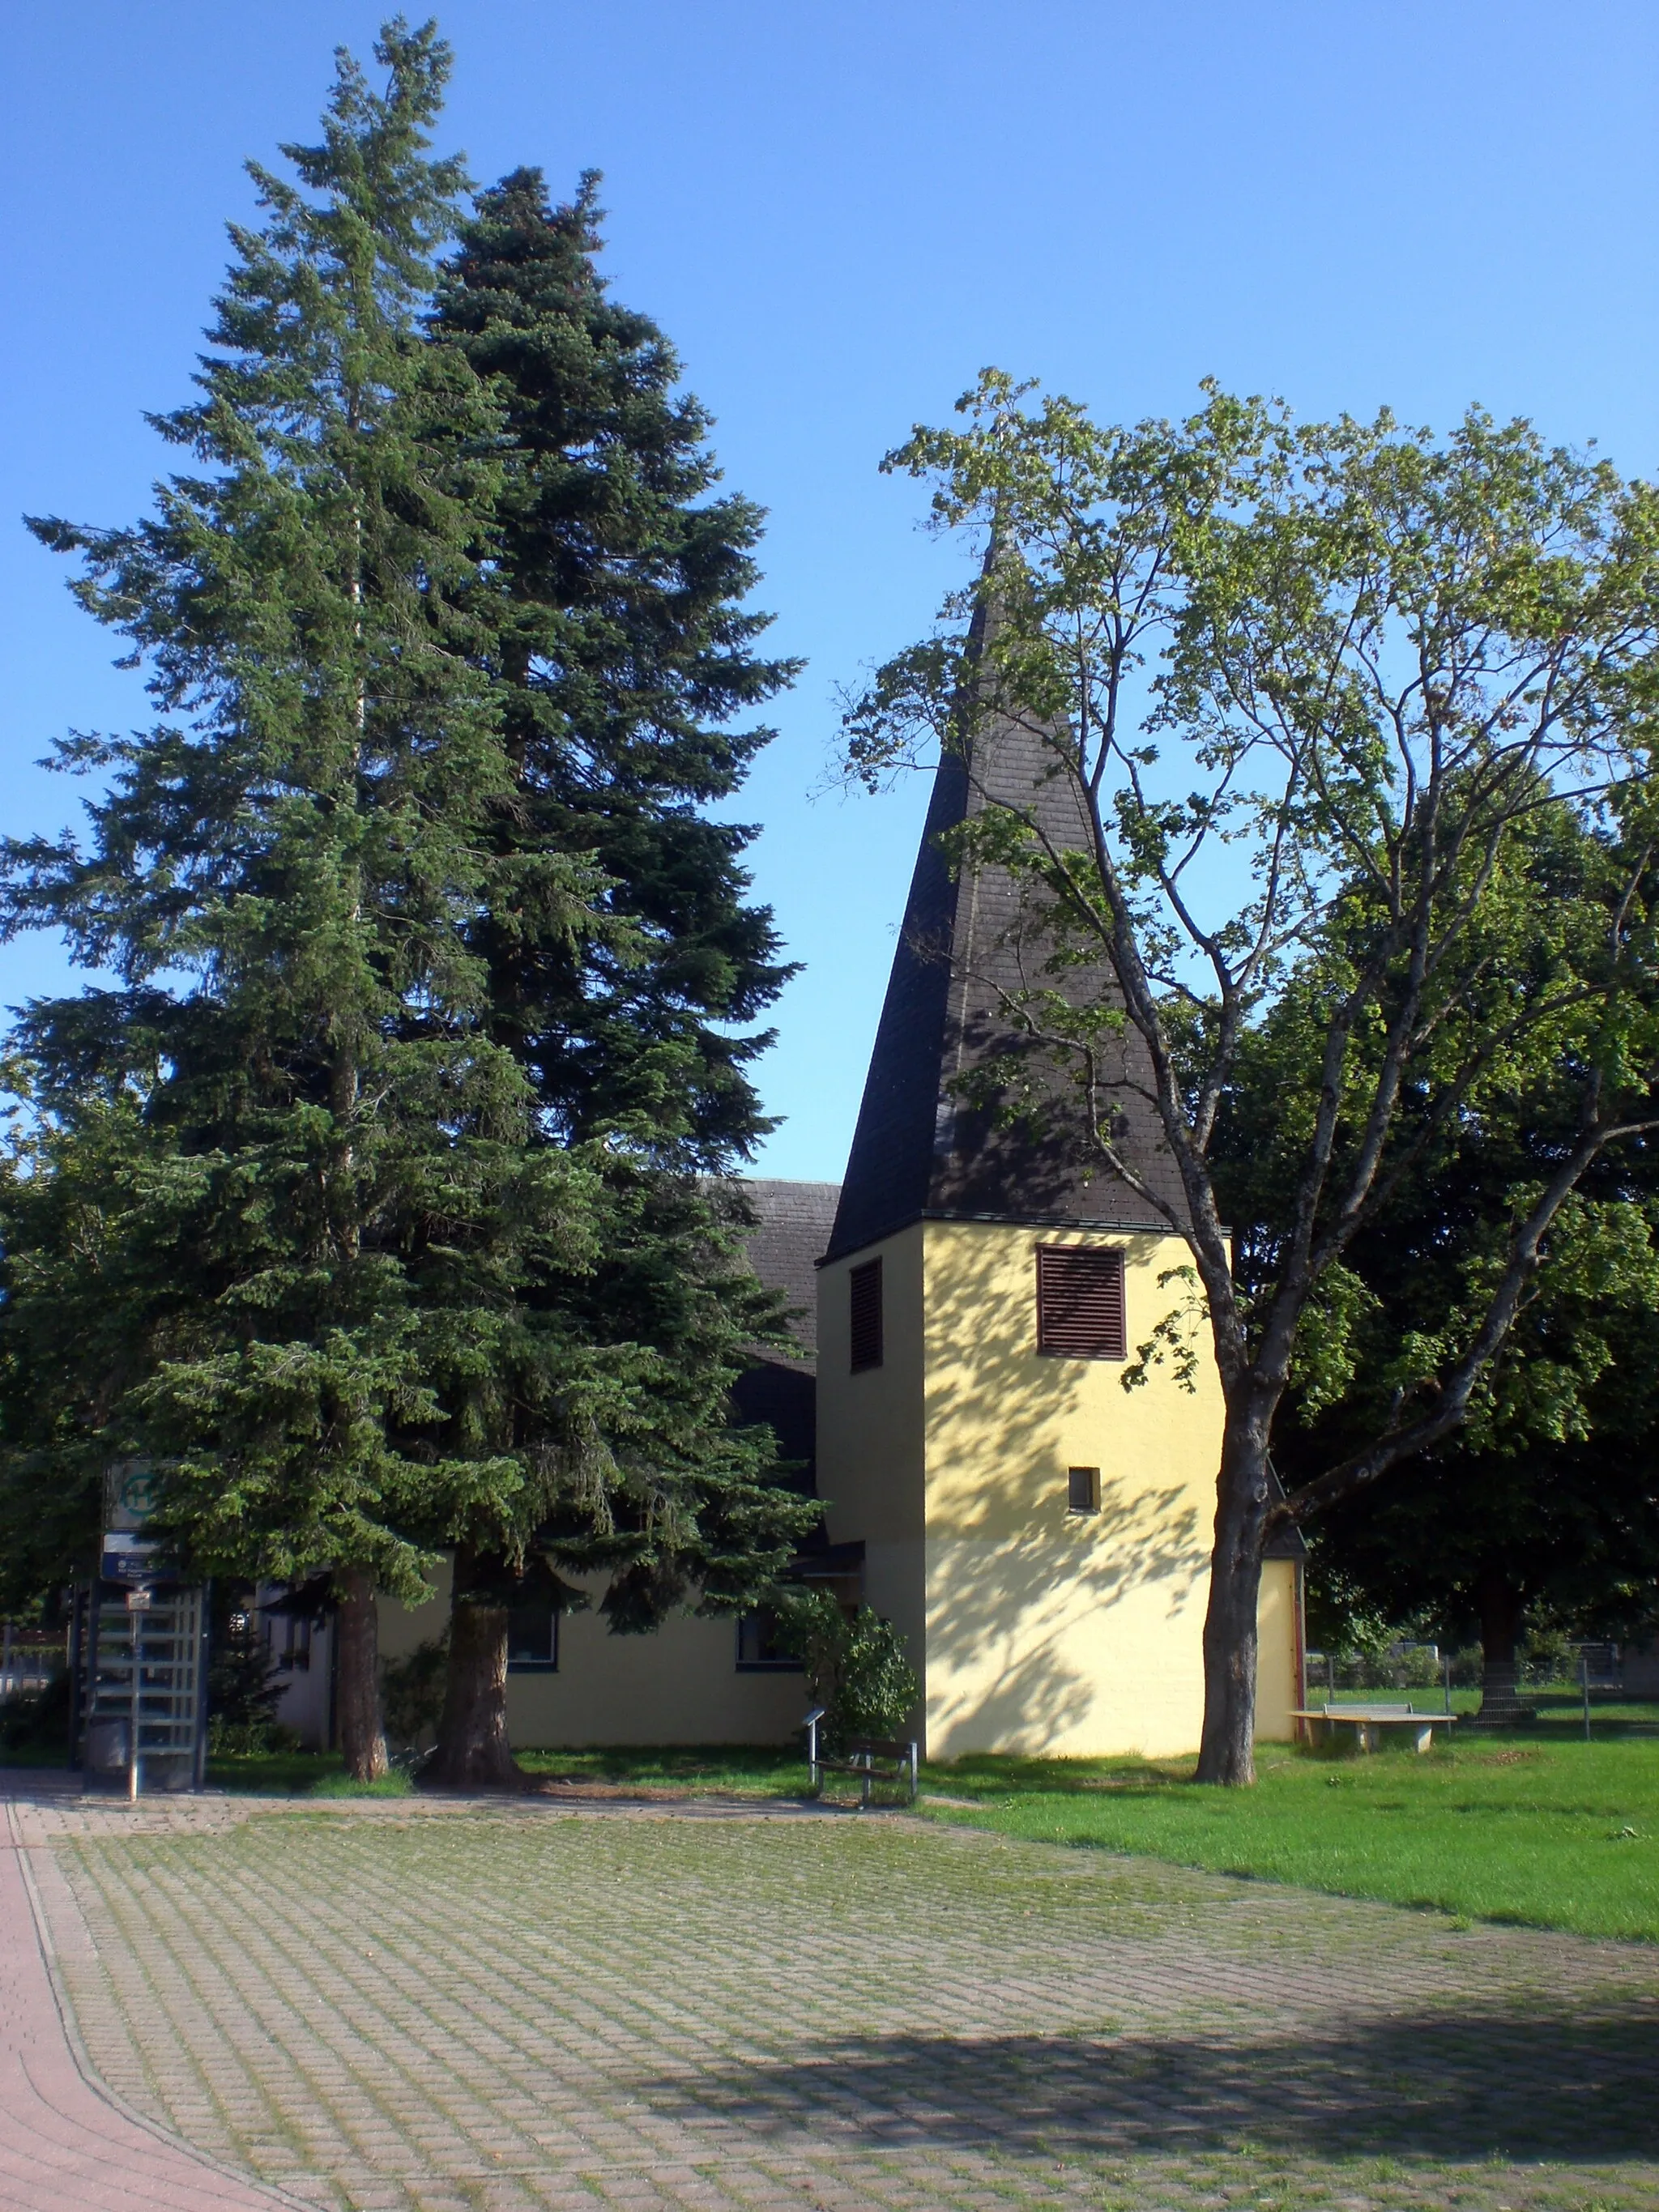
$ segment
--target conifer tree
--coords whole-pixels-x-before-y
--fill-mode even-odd
[[[497,833],[515,856],[591,852],[606,879],[603,910],[611,930],[567,939],[496,914],[483,931],[497,1036],[512,1043],[558,1127],[573,1134],[622,1123],[647,1132],[658,1158],[718,1171],[744,1154],[767,1127],[744,1069],[770,1041],[769,1033],[732,1034],[770,1005],[787,978],[769,911],[748,902],[741,859],[753,830],[709,818],[707,807],[735,793],[770,730],[732,724],[791,682],[799,665],[752,651],[771,617],[746,610],[763,517],[746,498],[708,496],[718,479],[703,408],[678,390],[680,363],[654,322],[612,301],[595,264],[602,246],[596,173],[585,173],[573,204],[550,206],[541,172],[526,167],[483,194],[444,276],[433,329],[459,346],[503,410],[497,545],[506,600],[497,653],[515,792]]]
[[[507,1610],[532,1556],[573,1601],[564,1574],[608,1570],[605,1610],[619,1632],[649,1630],[682,1601],[718,1612],[753,1601],[809,1524],[814,1510],[770,1479],[769,1437],[732,1431],[727,1393],[750,1343],[774,1325],[737,1249],[742,1202],[719,1182],[767,1127],[746,1067],[768,1039],[750,1026],[787,978],[769,912],[749,902],[741,854],[752,832],[708,818],[708,805],[735,792],[769,732],[732,723],[789,680],[794,667],[751,650],[768,618],[746,611],[761,516],[744,499],[708,496],[716,479],[703,410],[677,391],[678,361],[653,322],[611,301],[599,272],[598,178],[586,175],[573,204],[551,207],[540,172],[523,168],[481,197],[440,290],[434,337],[459,345],[501,408],[492,669],[501,689],[514,794],[495,816],[495,857],[508,873],[590,856],[604,883],[573,933],[550,915],[492,908],[472,939],[489,973],[493,1034],[525,1070],[551,1141],[605,1146],[605,1250],[598,1266],[544,1287],[543,1298],[595,1346],[632,1346],[633,1404],[614,1404],[586,1489],[567,1487],[534,1532],[481,1513],[456,1559],[448,1691],[434,1772],[459,1784],[504,1777]]]
[[[81,602],[132,642],[159,719],[136,738],[70,740],[63,762],[108,774],[84,842],[14,843],[5,852],[5,927],[59,927],[83,963],[116,969],[121,987],[32,1009],[20,1041],[43,1113],[32,1164],[58,1173],[90,1145],[109,1168],[91,1242],[127,1299],[121,1364],[101,1376],[50,1338],[52,1316],[73,1334],[99,1289],[69,1245],[10,1243],[11,1368],[62,1373],[50,1403],[12,1413],[12,1479],[38,1483],[125,1453],[149,1453],[163,1469],[162,1519],[200,1565],[279,1577],[331,1571],[339,1601],[341,1735],[352,1771],[379,1770],[374,1589],[417,1595],[429,1550],[467,1500],[526,1479],[489,1417],[507,1369],[556,1395],[565,1380],[556,1331],[526,1329],[517,1294],[528,1272],[580,1266],[591,1237],[588,1174],[577,1153],[529,1146],[530,1091],[485,1019],[489,972],[471,939],[478,913],[514,904],[566,931],[592,888],[591,871],[547,853],[504,894],[484,826],[511,779],[484,653],[489,597],[478,563],[498,483],[495,409],[458,349],[428,343],[418,323],[465,178],[428,149],[449,58],[430,24],[412,32],[398,19],[378,42],[383,93],[342,54],[319,144],[284,148],[297,182],[251,165],[265,220],[232,232],[235,256],[198,379],[201,398],[156,425],[197,466],[161,485],[155,514],[130,530],[34,523],[46,544],[82,556]],[[39,1218],[42,1198],[14,1188],[14,1227]]]
[[[771,1479],[769,1437],[729,1428],[726,1390],[770,1310],[740,1259],[741,1201],[716,1180],[763,1126],[744,1064],[764,1039],[732,1039],[781,981],[769,915],[744,903],[743,831],[708,823],[701,805],[735,787],[763,734],[721,726],[789,672],[747,654],[754,512],[738,501],[692,505],[712,481],[700,413],[669,396],[678,370],[648,325],[611,312],[592,273],[592,194],[527,232],[564,271],[563,323],[532,268],[521,377],[487,357],[503,317],[420,324],[464,178],[426,152],[448,58],[432,31],[395,23],[382,36],[383,96],[343,57],[320,145],[286,149],[299,184],[253,169],[268,220],[241,231],[195,404],[157,424],[199,467],[162,485],[155,516],[129,531],[35,524],[45,543],[82,557],[77,594],[145,665],[159,720],[137,738],[70,739],[60,763],[107,775],[86,837],[5,848],[4,928],[55,927],[121,984],[29,1009],[12,1076],[33,1108],[3,1182],[0,1517],[27,1539],[7,1552],[13,1583],[62,1572],[88,1534],[109,1459],[143,1454],[160,1466],[162,1524],[199,1567],[283,1579],[329,1572],[339,1599],[342,1739],[355,1773],[379,1771],[374,1590],[416,1598],[440,1548],[453,1548],[459,1605],[444,1753],[454,1780],[504,1777],[504,1600],[537,1586],[582,1602],[558,1571],[605,1571],[612,1626],[647,1629],[682,1601],[726,1611],[753,1601],[812,1514]],[[534,379],[586,347],[586,383],[564,363],[569,430]]]

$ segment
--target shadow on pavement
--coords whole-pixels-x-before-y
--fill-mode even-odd
[[[1523,2018],[1470,2012],[1356,2022],[1338,2039],[1283,2039],[1253,2043],[1128,2036],[858,2039],[775,2063],[712,2069],[686,2080],[643,2081],[640,2092],[659,2112],[693,2124],[699,2118],[769,2137],[854,2137],[866,2146],[988,2147],[1036,2154],[1201,2152],[1252,2145],[1287,2153],[1578,2161],[1659,2159],[1659,2002],[1599,2015],[1565,2013]]]

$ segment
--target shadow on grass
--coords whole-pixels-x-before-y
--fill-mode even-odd
[[[1340,2034],[1241,2043],[1197,2039],[999,2036],[968,2040],[857,2038],[783,2062],[699,2070],[693,2079],[641,2082],[639,2092],[658,2112],[776,2139],[847,2137],[847,2148],[938,2149],[978,2146],[1018,2155],[1189,2154],[1256,2148],[1307,2155],[1601,2162],[1659,2160],[1659,2005],[1592,2017],[1559,2014],[1522,2020],[1476,2011],[1353,2023]]]

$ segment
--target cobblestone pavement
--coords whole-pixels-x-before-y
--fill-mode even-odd
[[[1487,1926],[896,1818],[678,1817],[671,1810],[383,1802],[294,1808],[223,1801],[139,1810],[44,1804],[22,1814],[76,2019],[93,2064],[121,2099],[222,2160],[316,2205],[402,2212],[524,2212],[558,2206],[961,2209],[1075,2206],[1354,2211],[1458,2203],[1478,2212],[1659,2212],[1659,1955],[1650,1949]]]

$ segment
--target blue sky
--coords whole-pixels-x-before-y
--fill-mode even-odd
[[[764,0],[452,1],[440,18],[458,53],[448,132],[482,181],[533,161],[562,189],[586,166],[604,169],[615,289],[664,324],[713,412],[727,481],[770,509],[764,593],[777,647],[809,660],[740,811],[763,825],[755,875],[804,971],[782,1000],[762,1085],[784,1125],[763,1153],[764,1172],[834,1179],[842,1172],[926,795],[811,799],[836,741],[836,688],[923,629],[962,556],[918,531],[921,495],[876,466],[915,419],[939,419],[984,362],[1044,378],[1115,418],[1186,410],[1201,375],[1285,396],[1304,415],[1392,404],[1406,418],[1443,425],[1474,399],[1650,475],[1659,459],[1659,308],[1656,282],[1659,10],[1634,0],[1363,0],[1127,7],[1117,0]],[[0,759],[7,827],[54,829],[74,812],[75,789],[32,765],[61,730],[139,723],[143,699],[15,518],[26,510],[117,522],[140,514],[162,457],[141,415],[182,400],[231,218],[250,210],[240,161],[312,132],[338,42],[367,54],[382,10],[349,0],[121,0],[12,3],[0,18],[5,231],[0,240],[0,607],[6,640]],[[37,942],[0,950],[0,1003],[62,985],[62,955]]]

